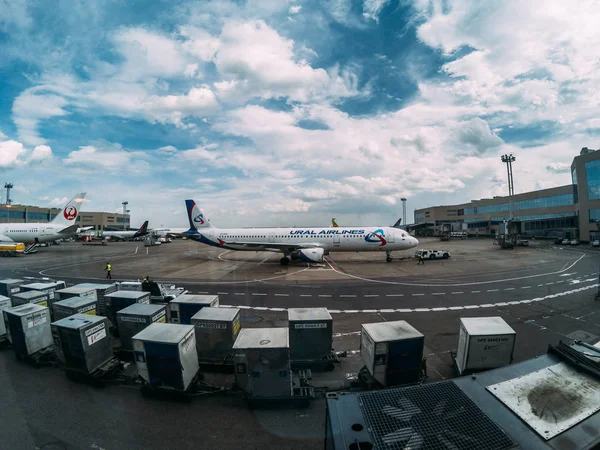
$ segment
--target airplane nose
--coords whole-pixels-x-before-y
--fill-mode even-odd
[[[419,243],[418,239],[414,238],[412,238],[413,242],[414,247],[415,246],[418,246],[419,244]]]

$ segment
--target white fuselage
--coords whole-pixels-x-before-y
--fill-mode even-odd
[[[303,247],[313,247],[322,248],[327,251],[383,251],[387,252],[410,249],[418,246],[418,240],[411,236],[405,230],[389,227],[339,227],[335,228],[289,228],[223,229],[211,228],[199,229],[198,232],[201,236],[195,238],[191,235],[193,239],[206,244],[234,250],[267,250],[287,253]],[[289,244],[289,250],[285,247]]]
[[[126,239],[133,238],[137,232],[137,230],[135,231],[116,231],[112,232],[104,231],[102,232],[102,236],[103,238],[107,238]]]
[[[32,243],[36,241],[41,242],[50,242],[71,236],[76,233],[66,235],[59,232],[66,227],[63,225],[55,225],[51,223],[11,223],[7,224],[0,224],[0,242],[11,242]]]

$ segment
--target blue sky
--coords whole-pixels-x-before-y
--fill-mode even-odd
[[[0,0],[0,170],[5,180],[14,183],[13,200],[19,203],[62,206],[75,192],[88,191],[88,210],[118,211],[123,200],[128,200],[134,225],[148,219],[152,225],[186,226],[183,200],[193,197],[217,226],[326,225],[333,216],[343,225],[392,224],[401,214],[400,198],[407,197],[409,209],[506,194],[501,154],[515,153],[515,189],[520,192],[569,183],[568,167],[582,146],[594,147],[600,124],[597,88],[600,76],[597,25],[600,13],[593,2],[507,1],[492,5],[474,0],[331,0],[327,2],[297,0],[197,1],[100,1],[14,2]]]

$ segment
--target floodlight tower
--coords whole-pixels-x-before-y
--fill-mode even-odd
[[[511,154],[501,156],[502,162],[507,164],[507,170],[509,193],[509,220],[513,221],[513,207],[514,185],[512,166],[512,163],[517,159]]]
[[[10,193],[11,189],[15,186],[11,183],[5,183],[4,187],[6,190],[6,205],[11,205],[12,203],[12,201],[10,197]]]

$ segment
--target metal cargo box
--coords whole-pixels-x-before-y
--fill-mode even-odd
[[[97,300],[91,298],[74,297],[54,302],[53,306],[54,320],[57,321],[75,314],[96,315],[97,309]]]
[[[191,324],[191,318],[204,307],[219,307],[219,299],[218,295],[199,295],[183,294],[170,301],[171,319],[172,323]]]
[[[113,356],[113,352],[111,342],[107,332],[108,321],[105,317],[82,314],[76,314],[51,323],[52,334],[57,355],[66,368],[78,371],[87,374],[91,374],[111,360]]]
[[[17,306],[29,303],[37,304],[41,306],[48,307],[49,305],[49,294],[44,292],[38,291],[26,291],[24,292],[20,292],[12,295],[12,305]]]
[[[81,287],[77,287],[73,286],[68,288],[62,289],[56,291],[56,300],[64,300],[68,298],[77,297],[85,298],[90,299],[97,300],[96,290],[91,288]]]
[[[456,362],[459,373],[462,374],[466,371],[479,371],[501,367],[512,363],[516,334],[514,330],[500,317],[479,317],[475,318],[461,318],[458,345],[456,357]]]
[[[194,326],[188,325],[153,323],[132,338],[134,352],[138,373],[150,386],[160,388],[170,388],[179,391],[187,391],[198,372],[199,366],[196,350]]]
[[[301,360],[319,360],[330,354],[332,350],[333,344],[332,317],[326,308],[290,308],[288,311],[290,350],[290,354],[292,361]]]
[[[232,348],[241,328],[240,315],[240,310],[236,308],[222,308],[204,307],[191,318],[191,324],[195,326],[197,354],[200,360],[207,360],[222,361],[232,354]]]
[[[293,396],[292,383],[292,377],[289,353],[289,330],[285,328],[245,328],[240,331],[233,348],[236,384],[254,398],[266,398],[289,397]]]
[[[380,323],[362,324],[360,356],[372,377],[383,386],[392,386],[410,383],[418,382],[421,376],[424,342],[424,336],[417,330],[405,321],[393,321]]]
[[[118,285],[115,283],[111,284],[93,283],[79,283],[75,287],[95,289],[96,293],[98,302],[98,315],[106,316],[106,304],[105,295],[118,291]]]
[[[7,297],[3,296],[0,295],[0,342],[5,340],[6,338],[6,328],[3,315],[2,312],[3,310],[11,307],[12,306],[11,299]]]
[[[138,291],[126,291],[121,290],[105,295],[106,316],[108,317],[114,327],[117,327],[117,312],[127,307],[137,303],[146,304],[150,304],[150,293]]]
[[[31,356],[40,351],[53,346],[52,334],[50,324],[51,323],[49,309],[45,307],[34,304],[28,304],[4,309],[3,313],[8,340],[11,342],[14,351],[18,358],[25,358]]]
[[[21,285],[21,291],[24,292],[29,291],[33,291],[42,292],[48,294],[49,302],[49,308],[55,297],[55,292],[57,288],[57,284],[49,282],[48,283],[42,282],[36,282],[34,283],[25,284]]]
[[[5,297],[10,297],[14,294],[20,292],[20,286],[26,282],[24,280],[16,279],[4,279],[0,281],[0,295],[7,296]]]
[[[136,303],[117,312],[117,326],[121,343],[123,350],[132,351],[133,349],[131,338],[148,326],[153,323],[166,323],[166,306],[146,304],[138,304]]]
[[[124,281],[126,282],[120,282],[119,284],[119,288],[117,288],[121,291],[136,291],[140,292],[143,290],[142,287],[142,282],[130,282]]]

